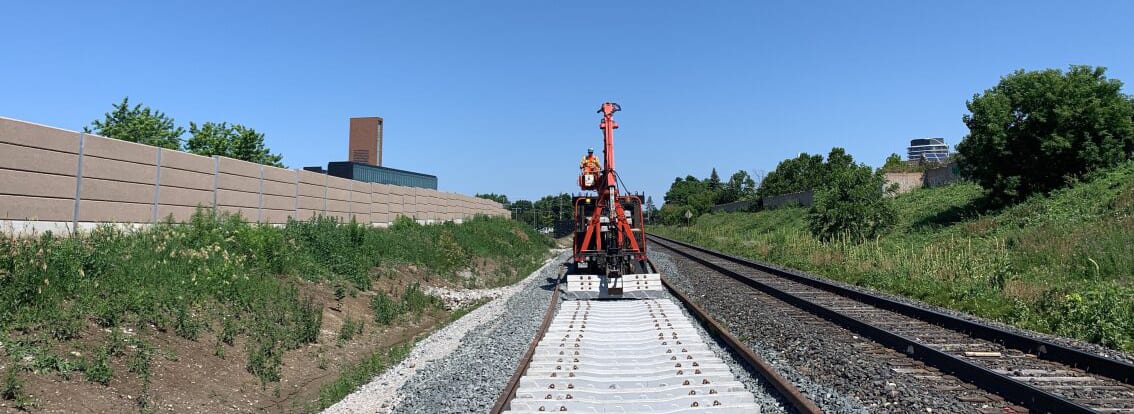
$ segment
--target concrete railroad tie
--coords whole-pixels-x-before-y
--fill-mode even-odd
[[[756,413],[760,411],[753,395],[737,381],[724,363],[708,348],[677,304],[668,299],[601,301],[580,300],[564,301],[540,343],[511,403],[511,413],[543,413],[564,411],[570,413]]]

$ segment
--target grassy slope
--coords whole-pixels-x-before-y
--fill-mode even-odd
[[[410,264],[455,283],[488,287],[510,283],[537,268],[554,241],[508,219],[477,217],[459,225],[450,223],[423,226],[403,218],[386,230],[325,219],[289,223],[282,228],[248,223],[237,217],[215,218],[201,211],[189,224],[168,223],[132,233],[105,227],[76,237],[0,238],[0,362],[9,368],[4,378],[13,380],[15,370],[82,378],[105,384],[116,374],[105,368],[110,360],[128,360],[133,374],[147,381],[150,356],[162,351],[135,338],[137,352],[122,352],[117,328],[167,332],[192,340],[205,336],[218,338],[218,350],[238,342],[247,344],[248,361],[234,361],[266,383],[280,381],[280,354],[318,340],[325,303],[315,303],[301,287],[314,284],[332,287],[338,295],[356,296],[397,264]],[[415,289],[373,307],[382,307],[380,326],[397,315],[430,305],[430,299]],[[455,273],[489,261],[491,274],[460,278]],[[102,341],[99,327],[113,334],[96,349],[82,348],[93,341]],[[18,393],[8,392],[19,383],[2,382],[5,399],[15,399]],[[70,349],[82,350],[83,357],[67,356]]]
[[[1069,336],[1128,351],[1134,351],[1134,163],[1130,163],[1048,196],[1039,196],[999,211],[981,211],[981,189],[973,184],[959,184],[941,188],[918,190],[895,199],[900,215],[899,225],[890,234],[863,244],[836,243],[824,244],[813,239],[806,230],[806,209],[795,208],[753,213],[740,213],[703,216],[691,227],[655,227],[652,231],[709,247],[820,274],[825,276],[902,295],[1039,331]]]

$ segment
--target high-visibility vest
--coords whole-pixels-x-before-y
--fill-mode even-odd
[[[597,159],[598,158],[592,155],[588,155],[583,158],[580,164],[581,168],[593,167],[597,169],[599,164]]]

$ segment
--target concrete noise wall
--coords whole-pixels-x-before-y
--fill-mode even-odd
[[[176,221],[186,221],[199,206],[242,215],[246,220],[267,223],[284,223],[290,218],[302,220],[321,215],[384,226],[402,215],[422,222],[457,221],[476,215],[509,217],[509,213],[497,202],[453,193],[356,181],[307,171],[278,168],[222,157],[206,157],[0,117],[0,231],[8,233],[50,230],[57,232],[92,227],[99,223],[142,225],[164,220],[171,216]]]

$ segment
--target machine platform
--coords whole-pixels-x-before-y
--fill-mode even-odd
[[[618,277],[609,277],[604,275],[584,274],[567,274],[564,286],[564,299],[641,299],[662,297],[663,287],[660,274],[656,273],[643,273],[641,274],[629,274]]]

